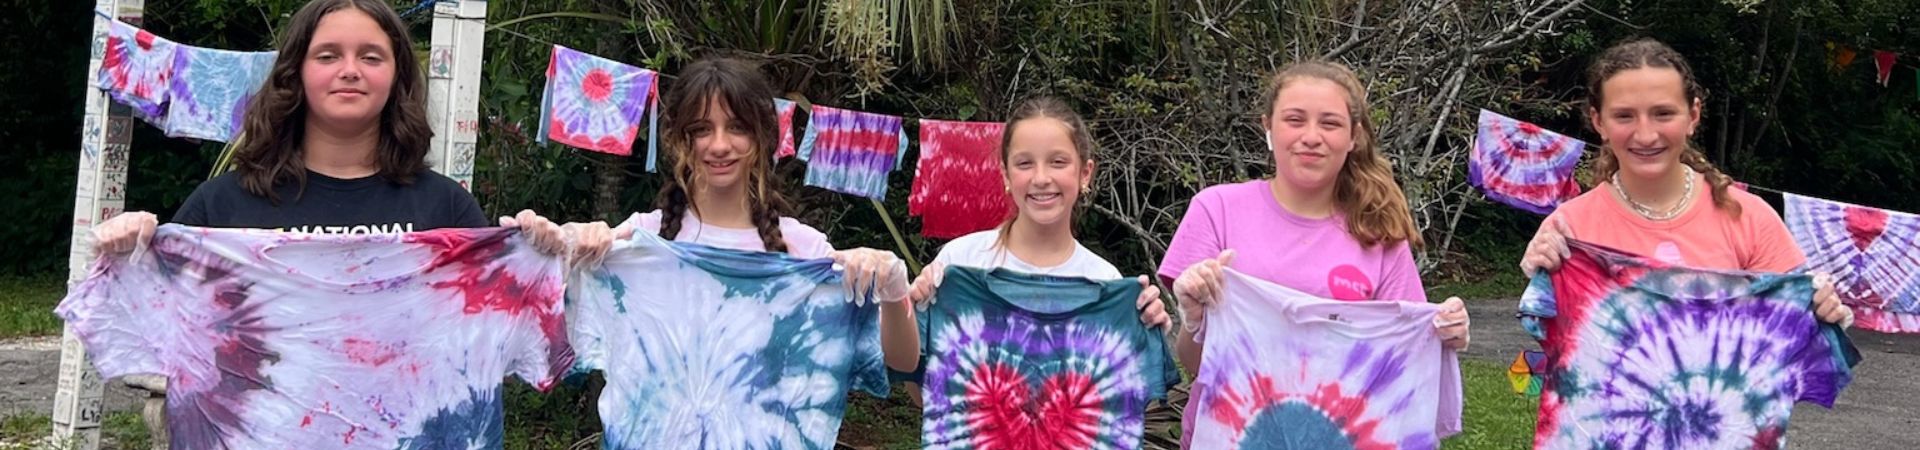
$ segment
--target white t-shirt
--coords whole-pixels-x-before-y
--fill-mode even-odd
[[[1005,247],[995,245],[999,235],[999,229],[992,229],[969,234],[952,240],[941,249],[933,262],[984,269],[1004,268],[1015,271],[1033,274],[1082,277],[1094,280],[1111,280],[1123,277],[1116,267],[1077,242],[1073,254],[1064,262],[1056,266],[1043,267],[1021,260]]]
[[[701,222],[690,209],[683,217],[681,229],[674,241],[695,243],[729,249],[755,251],[765,251],[766,247],[757,230],[752,228],[726,228]],[[826,258],[834,249],[823,233],[790,217],[781,217],[779,226],[790,255],[805,259]],[[636,233],[647,233],[657,235],[661,227],[662,211],[655,210],[645,213],[635,213],[624,223],[633,225]]]

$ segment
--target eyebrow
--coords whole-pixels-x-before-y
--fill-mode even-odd
[[[310,45],[310,51],[326,51],[330,50],[337,51],[346,47],[336,42],[321,42]],[[376,43],[362,43],[357,50],[362,52],[369,51],[377,51],[383,53],[390,53],[390,50]]]

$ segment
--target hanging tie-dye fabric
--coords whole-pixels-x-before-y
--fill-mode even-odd
[[[779,129],[779,144],[775,153],[775,159],[793,157],[797,154],[795,138],[793,134],[793,123],[797,107],[796,103],[788,100],[776,98],[774,99],[777,122]]]
[[[919,158],[908,202],[909,213],[922,218],[922,235],[935,238],[953,238],[995,227],[1003,221],[1012,203],[1000,180],[1004,179],[1000,159],[1000,149],[1004,124],[989,122],[965,122],[930,120],[922,119],[920,123],[920,145]]]
[[[166,411],[171,449],[279,449],[300,448],[389,449],[503,448],[501,379],[512,374],[545,391],[573,362],[564,337],[562,262],[533,249],[515,229],[450,229],[389,235],[318,235],[235,229],[207,229],[168,224],[157,229],[149,248],[131,258],[102,256],[89,277],[74,287],[56,311],[83,341],[102,377],[156,373],[170,380]]]
[[[607,383],[597,403],[607,449],[833,449],[851,388],[884,397],[889,393],[879,339],[878,305],[850,303],[832,259],[799,260],[782,253],[747,252],[664,240],[650,233],[636,233],[631,241],[617,241],[604,262],[569,286],[569,333],[579,355],[579,370],[603,370]]]
[[[105,90],[111,98],[132,108],[136,116],[156,126],[163,126],[167,102],[172,83],[177,44],[129,24],[108,18],[109,22],[108,34],[101,48],[101,64],[94,81],[95,86]]]
[[[808,129],[797,151],[798,158],[809,165],[805,184],[848,194],[883,200],[887,189],[888,174],[897,167],[904,155],[907,143],[899,117],[814,105],[810,111]]]
[[[1920,333],[1920,216],[1790,194],[1785,194],[1786,222],[1796,243],[1808,257],[1806,270],[1833,274],[1837,294],[1856,314],[1856,326],[1864,329],[1893,333]]]
[[[1573,174],[1584,149],[1584,142],[1483,109],[1479,115],[1477,132],[1469,159],[1469,181],[1491,200],[1540,214],[1548,214],[1560,204],[1579,195],[1582,190]]]
[[[1225,273],[1223,300],[1206,315],[1204,357],[1193,384],[1183,427],[1188,448],[1221,449],[1281,448],[1286,449],[1437,449],[1441,438],[1461,431],[1462,385],[1456,354],[1444,349],[1432,323],[1440,308],[1434,304],[1388,300],[1359,302],[1322,299],[1228,269]]]
[[[926,344],[923,443],[927,449],[1140,449],[1148,401],[1162,399],[1167,388],[1181,379],[1159,330],[1144,327],[1134,306],[1142,287],[1133,278],[1105,282],[949,266],[936,295],[940,300],[925,312],[922,342]]]
[[[540,143],[550,140],[581,149],[624,156],[631,155],[644,114],[657,105],[658,73],[555,45],[552,51],[542,103],[541,126],[536,138]],[[648,143],[646,167],[649,172],[656,170],[658,112],[648,117]]]
[[[1519,305],[1522,324],[1542,345],[1547,365],[1534,442],[1536,448],[1784,449],[1789,416],[1797,400],[1830,407],[1849,380],[1860,355],[1837,325],[1820,323],[1812,311],[1813,283],[1808,275],[1709,271],[1678,267],[1575,240],[1559,270],[1534,276]]]
[[[241,131],[246,107],[265,82],[277,56],[276,52],[243,52],[179,46],[176,54],[164,128],[168,136],[230,142]]]

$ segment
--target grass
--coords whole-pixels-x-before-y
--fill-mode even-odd
[[[63,273],[30,276],[0,275],[0,339],[27,336],[56,336],[60,334],[62,321],[52,312],[65,293]]]
[[[1531,449],[1538,402],[1538,398],[1514,393],[1506,377],[1507,365],[1478,360],[1462,359],[1461,365],[1464,388],[1463,431],[1443,442],[1443,449]]]
[[[121,411],[107,414],[101,429],[101,450],[142,450],[150,447],[149,435],[144,421],[137,412]],[[0,420],[0,449],[41,449],[49,447],[43,441],[51,431],[51,420],[48,416],[36,413],[13,415]]]

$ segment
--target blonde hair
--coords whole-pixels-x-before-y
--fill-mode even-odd
[[[1271,123],[1271,112],[1280,92],[1293,81],[1304,78],[1321,79],[1338,85],[1347,92],[1348,112],[1351,118],[1354,147],[1348,154],[1335,183],[1335,207],[1343,214],[1349,235],[1364,246],[1405,241],[1417,249],[1425,244],[1412,218],[1406,197],[1394,177],[1391,164],[1378,149],[1375,127],[1370,120],[1367,92],[1353,71],[1340,64],[1316,60],[1292,63],[1281,68],[1271,79],[1265,97],[1266,101],[1261,113],[1263,122]]]

